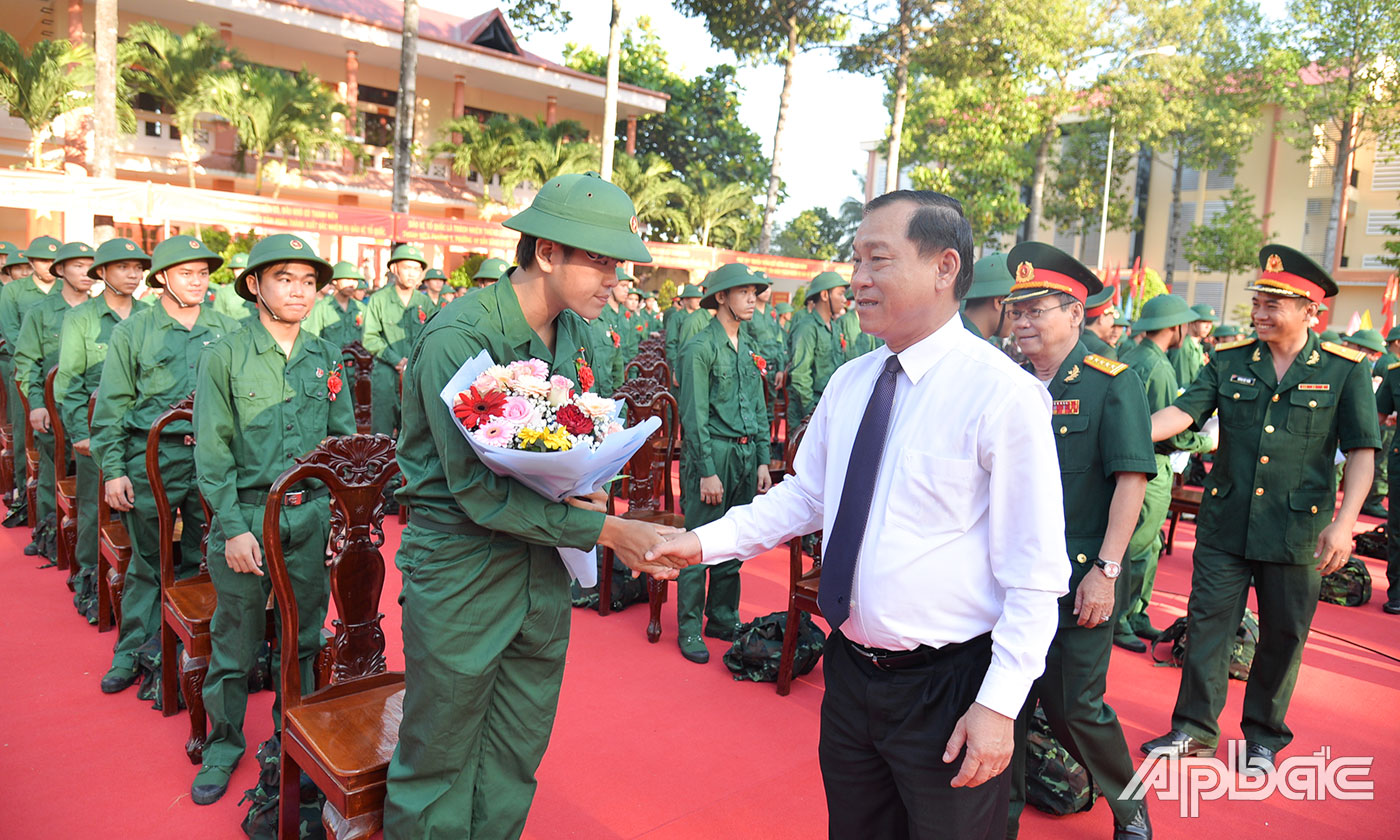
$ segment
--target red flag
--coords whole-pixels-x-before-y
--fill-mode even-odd
[[[1385,290],[1383,294],[1381,311],[1384,317],[1384,330],[1387,334],[1395,325],[1396,318],[1395,305],[1397,298],[1397,294],[1400,290],[1400,276],[1393,272],[1387,280]]]

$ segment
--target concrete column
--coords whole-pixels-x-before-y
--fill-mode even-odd
[[[345,94],[347,113],[347,134],[353,136],[357,133],[356,123],[358,116],[357,112],[358,96],[358,54],[356,50],[346,50]],[[353,154],[347,150],[342,157],[342,170],[349,174],[354,172],[356,164]]]
[[[68,40],[75,46],[83,43],[85,36],[83,25],[83,0],[68,0],[67,7]]]
[[[554,96],[548,96],[546,102],[546,108],[545,121],[548,126],[552,126],[556,124],[557,120],[557,98]]]
[[[635,115],[627,116],[626,153],[630,156],[635,157],[636,153],[637,125],[637,118]]]
[[[214,152],[223,158],[219,168],[230,166],[236,143],[236,134],[229,124],[221,121],[214,127]],[[219,37],[225,46],[232,46],[233,40],[233,26],[231,22],[221,21],[218,24]],[[216,185],[216,189],[221,188]],[[229,190],[233,189],[230,185]]]

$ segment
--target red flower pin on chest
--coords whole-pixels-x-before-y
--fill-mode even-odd
[[[615,348],[619,348],[621,342],[620,335],[616,330],[609,329],[608,334]]]
[[[842,333],[839,338],[839,342],[840,348],[843,352],[847,350],[847,339],[844,333]]]
[[[766,376],[767,364],[765,359],[756,353],[751,352],[751,355],[761,376]]]
[[[577,377],[580,388],[584,391],[591,391],[595,381],[595,377],[590,365],[586,360],[584,348],[579,348],[579,355],[575,360],[577,372]]]
[[[332,369],[327,380],[328,394],[330,400],[335,401],[339,392],[343,389],[342,369],[342,365],[338,365]],[[318,377],[321,372],[318,369]]]
[[[355,327],[362,327],[363,323],[363,316],[360,314],[356,314],[355,319]]]
[[[417,311],[418,319],[420,323],[425,323],[427,319],[427,315],[425,311],[422,307],[419,307]]]

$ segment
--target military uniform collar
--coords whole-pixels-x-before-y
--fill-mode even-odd
[[[736,343],[731,343],[718,317],[711,317],[703,329],[702,333],[714,332],[713,340],[733,352],[739,352],[745,342],[743,329],[738,330]]]
[[[1309,378],[1314,372],[1320,369],[1321,354],[1319,335],[1309,330],[1304,345],[1285,372],[1282,380],[1277,379],[1272,358],[1271,349],[1267,342],[1260,340],[1255,342],[1249,366],[1259,377],[1261,382],[1273,387],[1275,391],[1281,391]]]
[[[899,353],[901,368],[915,385],[952,349],[959,337],[965,330],[957,317],[951,317],[928,336]],[[882,345],[875,353],[882,353],[880,369],[883,369],[883,359],[892,354],[887,345]]]
[[[282,353],[281,348],[262,322],[260,318],[249,319],[247,328],[250,334],[254,350],[260,355],[272,352],[281,357]],[[300,329],[294,341],[290,353],[285,358],[289,364],[303,354],[306,349],[308,332],[304,329]]]
[[[543,360],[553,360],[553,355],[539,336],[530,326],[524,315],[512,283],[507,279],[493,284],[490,288],[490,295],[495,302],[500,332],[510,346],[518,353]],[[556,347],[560,346],[560,329],[564,319],[563,312],[556,320]]]
[[[966,316],[964,312],[960,311],[959,316],[964,327],[970,332],[974,334],[977,338],[982,339],[987,338],[981,332],[979,328]]]

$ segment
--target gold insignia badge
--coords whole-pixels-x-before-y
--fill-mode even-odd
[[[1034,278],[1034,269],[1031,263],[1024,261],[1019,264],[1016,274],[1016,282],[1019,283],[1032,281]]]
[[[1251,359],[1253,362],[1257,362],[1261,361],[1261,357],[1260,348],[1256,347],[1252,355]]]
[[[1282,273],[1284,269],[1281,258],[1278,254],[1272,254],[1267,258],[1265,270],[1272,273]]]
[[[1308,358],[1306,364],[1312,366],[1318,364],[1320,359],[1320,355],[1316,349],[1314,349]]]
[[[1067,374],[1064,380],[1067,383],[1076,381],[1081,372],[1079,365],[1074,365]],[[1022,263],[1022,265],[1029,265],[1026,263]]]

